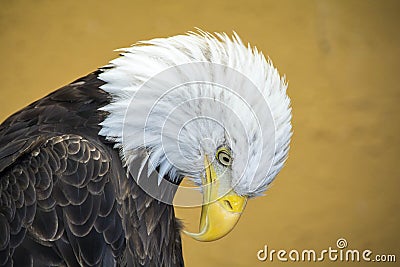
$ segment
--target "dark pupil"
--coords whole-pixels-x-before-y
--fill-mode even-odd
[[[229,163],[229,157],[225,156],[227,155],[222,155],[221,159],[222,157],[222,162],[227,163]]]

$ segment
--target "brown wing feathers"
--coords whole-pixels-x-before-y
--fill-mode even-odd
[[[110,177],[110,159],[105,152],[100,150],[79,136],[71,135],[64,135],[51,138],[44,144],[27,155],[20,163],[15,165],[1,178],[3,183],[7,180],[7,186],[2,188],[2,199],[1,207],[9,207],[8,210],[2,210],[0,225],[2,229],[2,253],[13,255],[8,251],[17,250],[23,250],[30,262],[43,260],[43,264],[59,264],[72,251],[65,251],[70,240],[76,240],[72,244],[73,255],[81,255],[77,260],[80,265],[91,266],[101,263],[103,255],[106,249],[110,250],[114,247],[113,254],[118,254],[122,247],[121,242],[124,238],[121,221],[117,216],[114,190]],[[36,258],[34,252],[37,247],[48,250],[49,257],[42,259]],[[33,240],[35,244],[22,242],[27,229],[29,238]],[[68,261],[73,267],[76,263],[75,256]],[[0,259],[8,259],[3,255]],[[55,245],[49,244],[53,241]]]
[[[155,200],[138,187],[131,177],[126,177],[126,172],[113,145],[98,135],[99,125],[106,114],[97,110],[111,101],[109,95],[98,88],[104,83],[97,79],[98,71],[72,83],[39,100],[11,116],[0,125],[0,266],[183,266],[180,235],[180,223],[175,220],[173,207]]]

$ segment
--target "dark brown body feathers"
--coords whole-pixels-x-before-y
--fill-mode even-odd
[[[104,83],[97,78],[99,70],[70,84],[39,100],[11,116],[0,125],[0,266],[183,266],[180,235],[180,223],[175,219],[173,207],[153,199],[138,187],[132,178],[128,179],[117,152],[113,149],[113,145],[97,134],[100,129],[99,123],[108,115],[97,110],[110,102],[110,96],[98,87]]]

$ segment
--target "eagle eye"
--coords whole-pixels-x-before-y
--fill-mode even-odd
[[[222,147],[218,149],[216,154],[216,158],[219,162],[220,163],[225,166],[230,166],[232,163],[232,158],[230,154],[230,152],[227,148],[223,147]]]

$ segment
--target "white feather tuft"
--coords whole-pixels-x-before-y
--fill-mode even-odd
[[[270,59],[266,60],[263,54],[249,44],[245,46],[238,35],[234,33],[232,39],[225,33],[212,34],[200,30],[188,34],[139,42],[131,47],[117,50],[122,52],[121,57],[111,61],[99,78],[107,83],[100,88],[112,95],[112,102],[101,109],[110,113],[102,124],[100,135],[106,136],[108,140],[115,141],[127,166],[138,157],[143,157],[139,171],[139,175],[148,162],[148,176],[158,168],[158,183],[166,175],[176,181],[184,175],[191,176],[200,183],[199,177],[203,170],[203,154],[213,155],[217,147],[229,141],[234,159],[232,167],[233,185],[235,191],[242,195],[254,196],[263,193],[282,167],[287,157],[292,132],[290,100],[286,94],[287,84],[274,67]],[[170,68],[198,62],[206,62],[228,67],[242,74],[236,77],[199,65],[189,66],[190,72],[177,72],[175,76],[158,80],[153,78]],[[236,89],[245,100],[245,104],[220,87],[207,84],[192,84],[168,94],[170,87],[177,81],[183,81],[198,78],[223,81]],[[213,116],[220,124],[207,120],[197,120],[183,126],[182,122],[186,122],[195,117],[202,118],[202,116]],[[254,115],[265,113],[266,108],[270,108],[273,124]],[[247,88],[242,76],[248,78],[261,94],[256,94]],[[202,146],[204,138],[212,140],[210,147]],[[251,160],[244,162],[241,157],[245,154],[251,155]],[[244,127],[247,135],[240,134],[239,127]],[[235,114],[243,125],[232,119]],[[222,103],[230,108],[229,112],[222,108]],[[179,106],[179,114],[172,113]],[[169,127],[164,126],[167,117]],[[179,131],[179,141],[175,136]],[[185,77],[192,74],[196,77]],[[197,98],[197,102],[189,102]],[[135,106],[130,106],[135,100]]]

